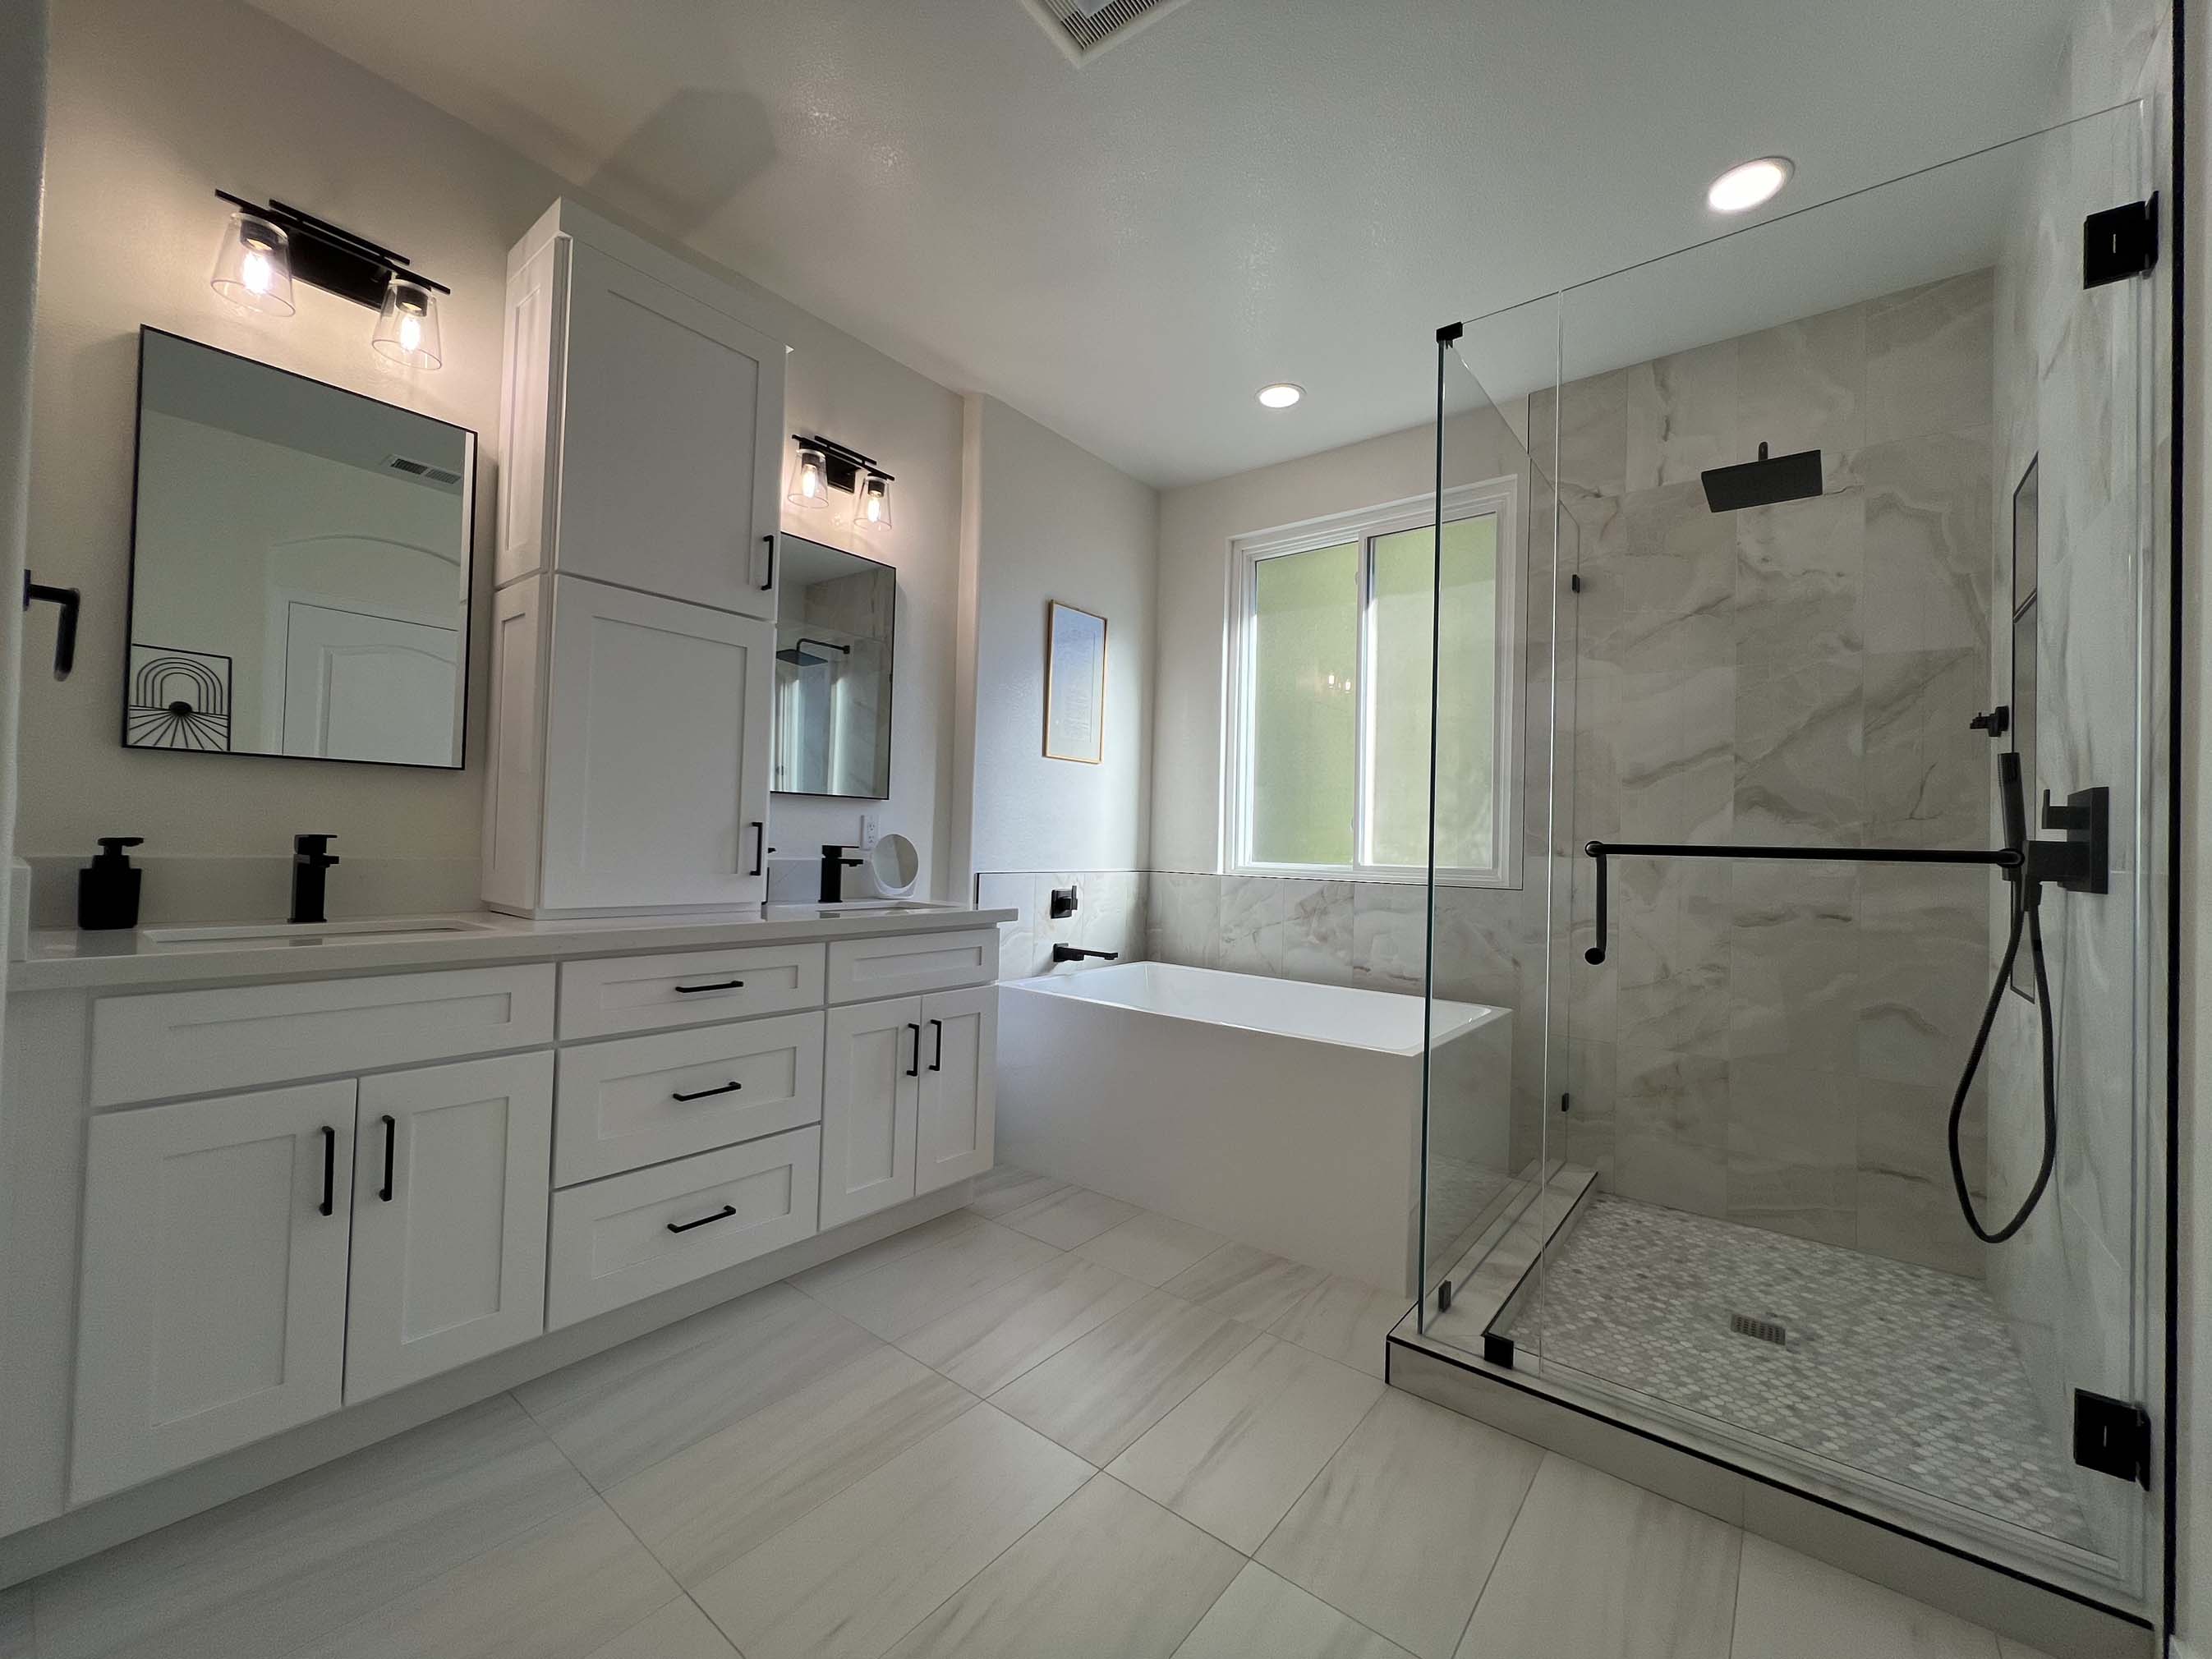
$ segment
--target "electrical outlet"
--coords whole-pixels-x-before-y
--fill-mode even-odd
[[[860,824],[859,846],[862,851],[872,850],[878,838],[878,815],[872,812],[865,812],[860,815]]]

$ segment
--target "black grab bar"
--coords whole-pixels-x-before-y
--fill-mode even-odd
[[[2024,854],[2017,848],[1950,850],[1943,849],[1610,842],[1591,839],[1583,848],[1595,862],[1595,943],[1583,952],[1587,963],[1601,965],[1607,958],[1607,858],[1621,856],[1698,857],[1722,859],[1981,866],[2017,870],[2027,861]]]

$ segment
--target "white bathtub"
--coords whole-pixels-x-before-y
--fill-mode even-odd
[[[1411,1291],[1417,1252],[1423,1000],[1418,996],[1332,987],[1153,963],[1137,963],[1001,984],[997,1145],[1002,1160],[1073,1182],[1276,1254],[1389,1290]],[[1468,1120],[1494,1125],[1503,1162],[1511,1058],[1511,1012],[1504,1008],[1438,1001],[1431,1039],[1455,1089],[1495,1096],[1495,1107]]]

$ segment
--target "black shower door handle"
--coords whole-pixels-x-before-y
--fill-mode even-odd
[[[327,1218],[334,1214],[335,1184],[335,1152],[337,1142],[337,1129],[326,1125],[320,1130],[325,1138],[323,1181],[323,1193],[319,1209],[320,1214]]]
[[[684,1224],[666,1223],[667,1231],[673,1234],[680,1234],[736,1215],[735,1206],[726,1204],[720,1211]]]
[[[908,1023],[907,1029],[912,1033],[914,1044],[912,1066],[906,1071],[905,1075],[910,1078],[919,1078],[921,1065],[920,1053],[921,1043],[921,1028],[918,1024]]]
[[[396,1117],[388,1114],[383,1115],[381,1120],[385,1128],[385,1140],[383,1178],[379,1195],[382,1201],[391,1202],[394,1195],[394,1169],[396,1139]]]
[[[933,1018],[929,1022],[934,1030],[935,1044],[933,1060],[927,1069],[933,1073],[942,1072],[944,1036],[944,1021],[940,1018]]]

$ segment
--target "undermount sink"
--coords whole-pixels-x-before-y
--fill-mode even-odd
[[[487,924],[450,919],[386,918],[297,924],[269,923],[143,929],[141,936],[146,942],[157,945],[222,944],[262,940],[283,943],[316,942],[330,939],[365,935],[414,937],[487,931]]]

